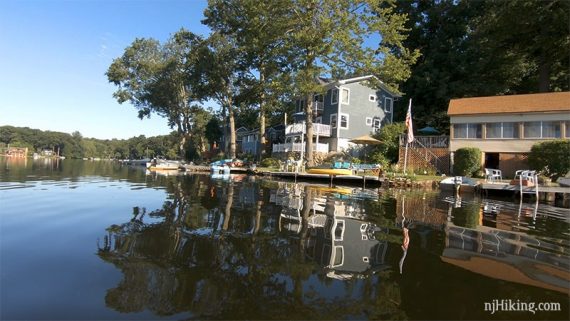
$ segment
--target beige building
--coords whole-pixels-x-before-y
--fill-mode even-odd
[[[468,147],[476,147],[482,151],[482,167],[500,169],[505,177],[512,177],[517,169],[528,169],[527,158],[531,147],[536,143],[548,140],[564,138],[570,138],[570,92],[557,92],[535,94],[452,99],[449,104],[448,113],[450,120],[450,151],[452,156],[457,149]]]

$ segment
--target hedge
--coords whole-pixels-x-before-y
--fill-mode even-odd
[[[453,171],[455,175],[464,176],[470,177],[481,169],[481,151],[477,148],[460,148],[455,153],[454,160],[454,164]]]
[[[555,180],[561,176],[565,176],[570,170],[570,140],[566,139],[562,139],[558,140],[555,140],[538,143],[533,145],[529,154],[528,161],[530,168],[539,172]]]

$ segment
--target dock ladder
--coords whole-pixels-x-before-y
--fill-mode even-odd
[[[517,170],[515,176],[515,180],[518,176],[519,182],[519,187],[521,199],[525,193],[530,194],[535,194],[538,201],[539,195],[538,181],[536,171],[528,170]],[[534,187],[534,190],[530,185],[531,183]],[[528,188],[525,188],[525,184],[527,184]]]

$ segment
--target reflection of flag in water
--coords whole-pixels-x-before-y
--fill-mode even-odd
[[[408,110],[406,116],[405,123],[407,130],[407,142],[409,143],[413,141],[414,139],[413,131],[412,120],[411,109],[412,101],[410,98],[409,103],[409,105]]]

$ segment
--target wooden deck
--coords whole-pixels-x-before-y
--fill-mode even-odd
[[[517,185],[511,185],[507,183],[482,183],[479,187],[483,190],[508,191],[516,192],[520,192],[520,187]],[[570,187],[550,186],[542,186],[541,184],[538,188],[539,193],[555,193],[570,194]],[[537,187],[523,187],[523,193],[534,193]]]
[[[355,184],[360,185],[369,184],[377,186],[381,184],[383,180],[377,176],[365,175],[367,176],[359,175],[339,175],[331,177],[331,175],[323,174],[296,173],[296,172],[262,172],[264,176],[280,178],[297,180],[310,181],[323,181],[331,183]]]

